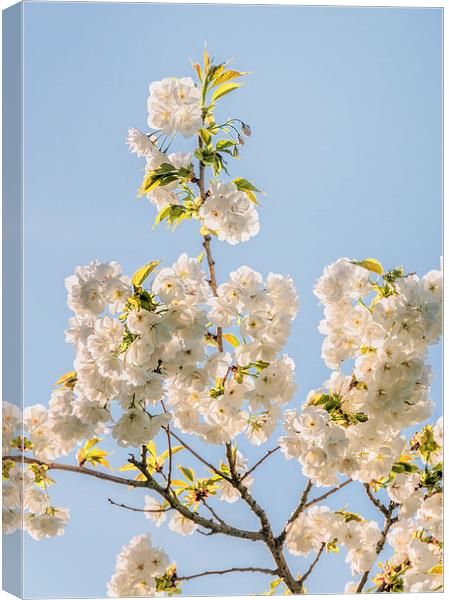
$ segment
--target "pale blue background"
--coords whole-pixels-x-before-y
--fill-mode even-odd
[[[162,227],[150,230],[154,214],[147,203],[134,197],[142,176],[142,164],[124,145],[128,125],[145,129],[147,85],[167,75],[190,75],[189,57],[200,58],[204,40],[218,60],[235,57],[235,67],[254,71],[243,89],[223,102],[222,117],[237,116],[250,123],[254,132],[232,174],[249,178],[268,194],[260,211],[261,234],[238,248],[214,243],[219,279],[244,262],[265,274],[272,271],[292,274],[301,295],[301,313],[294,325],[288,350],[297,363],[298,402],[329,375],[320,358],[321,337],[316,330],[322,313],[311,290],[324,265],[341,256],[358,257],[375,256],[389,267],[400,264],[421,274],[438,267],[441,250],[441,109],[441,10],[393,9],[134,5],[27,3],[25,9],[25,267],[26,403],[47,402],[55,379],[71,368],[72,351],[62,338],[69,313],[65,303],[64,277],[92,259],[118,260],[129,274],[148,259],[162,258],[169,265],[185,248],[195,257],[201,250],[195,224],[182,225],[173,236]],[[72,519],[63,537],[37,543],[25,536],[25,592],[27,596],[103,596],[120,547],[133,536],[152,529],[154,539],[176,560],[180,574],[239,565],[272,566],[263,545],[216,536],[179,537],[164,527],[156,530],[143,516],[108,506],[107,496],[141,507],[144,494],[91,479],[55,473],[54,502],[71,508]],[[294,507],[303,481],[297,463],[285,463],[279,454],[260,468],[254,492],[278,529]],[[260,593],[268,589],[268,576],[237,574],[222,578],[203,578],[184,586],[185,593],[202,594]],[[307,583],[312,592],[341,592],[350,576],[342,555],[327,557]],[[333,497],[328,505],[337,508],[349,501],[369,518],[377,517],[355,485]],[[258,526],[245,508],[218,506],[243,527]],[[440,353],[436,348],[431,354],[435,375],[433,396],[439,408],[441,397]],[[292,558],[291,565],[299,570],[311,561]],[[252,463],[264,450],[251,449]]]

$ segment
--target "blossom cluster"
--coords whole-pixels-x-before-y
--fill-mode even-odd
[[[167,390],[168,400],[174,415],[174,424],[182,431],[198,435],[208,442],[215,443],[230,442],[237,434],[244,432],[250,441],[258,445],[266,441],[274,430],[280,416],[280,408],[291,400],[296,388],[294,381],[294,362],[285,354],[279,355],[288,338],[292,319],[297,315],[297,295],[290,277],[269,274],[265,283],[260,274],[247,267],[241,267],[236,271],[231,273],[229,281],[220,285],[216,296],[210,295],[208,299],[209,310],[208,319],[215,325],[222,328],[238,325],[241,340],[231,333],[229,338],[234,348],[233,352],[215,353],[208,357],[202,369],[192,365],[192,371],[186,366],[171,378]]]
[[[219,240],[226,241],[232,245],[247,241],[259,232],[259,220],[257,210],[244,191],[239,190],[236,184],[232,182],[226,183],[211,181],[208,196],[199,211],[199,215],[205,227],[216,234]]]
[[[278,356],[288,337],[291,320],[296,314],[296,293],[290,278],[270,274],[265,284],[260,274],[245,267],[231,274],[230,281],[219,288],[217,298],[212,295],[199,261],[182,254],[172,267],[159,269],[148,293],[141,288],[134,292],[130,280],[122,275],[119,265],[94,262],[85,267],[78,267],[74,275],[67,278],[68,305],[75,312],[65,336],[75,350],[74,371],[63,377],[51,396],[49,407],[35,405],[26,409],[25,422],[35,457],[41,460],[51,460],[71,452],[81,440],[110,432],[120,447],[137,446],[148,443],[171,418],[181,431],[194,434],[211,443],[228,442],[243,431],[256,445],[265,441],[274,429],[280,414],[279,408],[290,401],[295,390],[293,362],[286,354]],[[209,322],[228,325],[237,320],[243,341],[233,352],[217,352],[217,343],[209,329]],[[169,412],[157,412],[156,406],[166,396]]]
[[[68,509],[53,506],[48,491],[53,482],[46,471],[63,466],[45,464],[78,449],[76,470],[86,473],[85,464],[108,466],[105,451],[95,448],[100,436],[110,435],[120,448],[140,449],[140,463],[134,456],[119,470],[138,471],[136,479],[152,491],[144,499],[142,511],[156,528],[167,521],[170,530],[186,537],[200,531],[198,521],[213,534],[222,527],[233,530],[207,502],[211,497],[231,504],[243,498],[262,523],[261,531],[240,531],[241,537],[265,540],[278,566],[277,574],[288,570],[280,548],[274,557],[271,534],[264,511],[251,496],[254,469],[279,448],[269,451],[251,467],[237,446],[239,436],[258,446],[268,441],[282,419],[286,433],[278,441],[285,458],[298,460],[310,486],[336,486],[342,476],[363,483],[370,498],[385,516],[384,529],[356,513],[324,507],[318,503],[339,487],[307,504],[307,492],[279,537],[292,555],[317,554],[310,573],[323,552],[335,552],[343,547],[353,575],[363,575],[346,586],[346,592],[360,591],[387,539],[393,552],[374,579],[378,591],[438,591],[442,584],[442,421],[422,427],[408,443],[403,431],[431,417],[429,346],[440,341],[442,318],[442,272],[432,270],[421,278],[397,268],[385,273],[379,261],[342,258],[326,267],[313,292],[324,307],[322,357],[331,374],[321,388],[311,390],[300,407],[291,408],[296,389],[294,360],[284,352],[298,308],[298,295],[291,277],[270,272],[266,278],[246,265],[238,268],[222,283],[217,282],[210,243],[213,238],[235,245],[249,240],[259,232],[257,188],[241,176],[223,183],[218,177],[231,157],[236,159],[252,128],[239,119],[215,120],[216,101],[241,86],[235,81],[246,73],[228,69],[228,63],[215,65],[205,50],[203,67],[194,63],[198,84],[189,77],[171,77],[149,84],[147,134],[130,127],[127,142],[132,152],[145,160],[145,175],[137,195],[146,196],[157,211],[155,225],[164,221],[174,228],[187,218],[198,221],[205,252],[195,259],[184,253],[170,266],[161,268],[156,260],[145,265],[128,278],[117,263],[91,262],[66,279],[67,303],[73,313],[64,337],[74,350],[74,369],[59,378],[47,406],[36,404],[22,411],[7,402],[3,403],[3,530],[9,534],[23,527],[35,540],[62,534],[69,517]],[[164,551],[152,545],[150,533],[132,538],[118,553],[115,571],[107,586],[109,597],[144,597],[177,592],[177,575]],[[179,438],[175,429],[207,444],[226,445],[227,462],[215,467]],[[197,477],[191,468],[172,463],[173,455],[186,449],[207,467],[207,477]],[[176,134],[195,139],[189,152],[168,153]],[[154,440],[162,428],[168,446],[158,455]],[[103,473],[100,477],[129,485],[137,482]],[[184,479],[173,476],[177,468]],[[214,171],[208,182],[207,169]],[[200,513],[207,508],[208,520]],[[207,258],[208,274],[202,264]]]
[[[9,534],[23,527],[26,532],[33,538],[38,540],[63,534],[65,526],[69,518],[69,509],[53,506],[47,489],[53,482],[47,475],[46,468],[36,463],[27,465],[9,460],[3,460],[3,476],[2,495],[3,499],[2,512],[3,532]],[[45,420],[46,412],[26,409],[22,418],[21,410],[14,405],[5,401],[2,408],[3,418],[3,455],[9,455],[13,449],[20,449],[24,446],[32,446],[32,439],[38,446],[45,435],[42,431],[46,426]],[[27,433],[27,438],[22,438],[23,430]]]
[[[154,129],[161,130],[165,135],[170,135],[178,131],[186,138],[190,137],[200,129],[202,124],[202,119],[200,99],[201,94],[191,77],[176,78],[170,77],[165,79],[151,83],[149,87],[148,108],[148,126]]]
[[[440,416],[434,428],[427,426],[412,438],[411,446],[424,463],[424,469],[396,473],[390,479],[386,488],[388,495],[399,507],[398,521],[390,528],[387,539],[394,552],[375,579],[376,584],[384,591],[398,591],[413,592],[438,591],[442,589],[443,577],[442,569],[443,551],[443,497],[441,485],[442,472],[443,420]]]
[[[400,431],[429,418],[434,407],[429,395],[431,375],[427,359],[428,346],[437,342],[441,334],[442,276],[440,271],[431,271],[421,279],[416,274],[405,275],[399,270],[384,274],[382,281],[374,280],[370,269],[347,259],[341,259],[326,268],[315,289],[315,293],[324,305],[325,318],[320,325],[320,331],[325,334],[322,352],[324,361],[333,371],[323,388],[309,392],[302,411],[286,411],[285,425],[286,435],[280,440],[285,457],[298,459],[305,474],[318,485],[333,485],[341,474],[367,483],[387,476],[404,451],[405,440]]]
[[[206,100],[208,85],[201,79],[199,88],[190,77],[177,78],[171,77],[150,84],[150,94],[148,100],[148,125],[153,131],[146,134],[133,127],[129,128],[127,140],[130,150],[146,160],[145,179],[139,192],[147,197],[158,211],[157,222],[166,218],[171,225],[185,218],[195,218],[201,222],[202,232],[207,232],[233,245],[247,241],[259,232],[259,220],[254,192],[259,191],[247,180],[240,178],[224,183],[217,179],[211,180],[207,192],[199,184],[200,180],[194,171],[193,162],[194,156],[201,161],[202,166],[213,166],[215,176],[224,168],[226,155],[238,158],[237,146],[244,143],[242,136],[251,136],[251,128],[240,120],[232,119],[224,126],[216,126],[213,115],[214,99],[207,107]],[[200,136],[200,147],[187,153],[167,153],[170,144],[165,143],[167,135],[175,135],[178,130],[185,138],[196,134]],[[238,134],[237,142],[231,135],[236,131],[233,121],[240,121],[242,135]],[[229,75],[231,79],[244,74],[231,70],[228,74],[223,73],[224,82]],[[212,137],[220,133],[226,134],[228,139],[219,139],[214,147]],[[221,92],[227,93],[240,84],[231,84],[231,88],[225,85]]]
[[[157,578],[164,575],[169,565],[169,560],[164,551],[160,548],[152,546],[150,533],[133,537],[128,544],[124,545],[117,557],[115,571],[107,585],[108,597],[146,597],[155,595],[157,588]]]
[[[394,551],[393,555],[387,562],[383,571],[376,578],[377,585],[393,588],[399,584],[401,591],[413,593],[442,590],[443,578],[442,568],[443,554],[442,546],[443,542],[443,499],[441,491],[419,499],[419,507],[413,517],[401,519],[391,529],[388,535],[388,541]]]
[[[291,554],[305,556],[314,551],[318,551],[323,544],[330,551],[336,551],[338,543],[346,549],[345,561],[351,565],[352,574],[362,573],[371,567],[377,555],[376,548],[381,536],[378,524],[374,521],[366,521],[356,514],[342,511],[332,512],[327,506],[314,506],[300,514],[298,518],[288,527],[286,540],[287,548]]]

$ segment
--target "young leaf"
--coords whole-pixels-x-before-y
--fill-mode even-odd
[[[240,191],[247,191],[260,192],[262,191],[257,188],[250,182],[246,179],[242,178],[237,178],[233,180],[233,182],[237,187]]]
[[[158,457],[158,459],[160,462],[164,462],[169,456],[169,452],[170,451],[166,450]],[[182,446],[177,446],[173,448],[172,447],[171,454],[173,455],[184,449],[184,447]]]
[[[171,209],[171,205],[169,204],[162,208],[157,215],[155,220],[153,226],[155,226],[166,218],[167,218],[170,213]]]
[[[198,76],[200,83],[202,80],[202,73],[201,66],[197,63],[193,63],[192,61],[192,65],[196,72]]]
[[[205,43],[204,48],[203,58],[204,60],[204,69],[207,74],[207,70],[208,71],[210,63],[210,59],[207,51],[207,47]]]
[[[362,267],[379,275],[383,275],[383,267],[381,263],[376,259],[372,258],[368,258],[361,261],[350,261],[356,265]]]
[[[126,464],[120,467],[119,470],[120,471],[134,471],[138,470],[137,467],[130,463],[126,463]]]
[[[178,468],[186,478],[187,479],[192,482],[194,481],[194,472],[192,469],[183,467],[182,466],[178,466]]]
[[[203,128],[199,130],[199,134],[204,143],[207,144],[209,143],[211,139],[211,135],[209,131]]]
[[[216,86],[232,80],[237,78],[248,74],[248,72],[241,72],[230,70],[223,72],[217,74],[213,79],[213,86]]]
[[[156,446],[153,440],[151,440],[146,444],[147,449],[151,456],[155,458],[157,455]]]
[[[212,97],[211,99],[212,103],[216,102],[218,99],[227,94],[240,87],[241,87],[241,84],[233,83],[225,83],[219,87],[213,92]]]
[[[157,261],[152,261],[148,263],[136,271],[132,277],[132,283],[136,288],[141,286],[153,270],[159,265],[161,261],[159,260]]]
[[[236,336],[232,334],[226,333],[227,334],[223,334],[223,338],[230,344],[235,348],[239,346],[240,344],[240,342]]]
[[[441,575],[443,572],[443,568],[442,564],[438,564],[434,566],[427,572],[430,574],[437,574]]]
[[[110,454],[110,453],[104,450],[99,449],[93,447],[102,440],[99,438],[92,438],[86,442],[83,448],[80,448],[77,454],[77,458],[79,466],[83,466],[86,462],[91,464],[95,466],[99,464],[107,468],[110,468],[109,462],[104,458]]]
[[[77,375],[76,371],[70,371],[61,376],[55,383],[57,384],[55,385],[63,385],[66,387],[73,388],[77,380]]]

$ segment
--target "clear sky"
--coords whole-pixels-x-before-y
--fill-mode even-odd
[[[134,197],[142,176],[142,162],[129,153],[124,142],[128,126],[146,129],[147,84],[167,76],[191,75],[189,57],[200,58],[204,41],[218,60],[234,57],[237,69],[253,71],[243,88],[223,102],[222,117],[241,117],[254,131],[232,175],[246,177],[268,193],[260,211],[261,233],[245,245],[214,244],[219,280],[243,263],[266,275],[269,271],[292,274],[301,297],[301,307],[287,350],[297,363],[298,403],[329,375],[320,358],[321,337],[316,328],[323,313],[311,291],[324,266],[341,256],[360,258],[374,256],[388,267],[399,265],[422,274],[439,265],[441,250],[442,153],[441,9],[393,9],[66,3],[30,3],[25,8],[25,260],[26,404],[47,403],[55,379],[71,368],[72,352],[63,335],[70,313],[65,304],[64,277],[93,259],[119,261],[129,275],[145,261],[162,257],[168,266],[185,250],[195,257],[201,250],[196,225],[183,224],[174,236],[163,227],[151,230],[154,213],[147,202]],[[155,543],[163,546],[182,574],[240,565],[272,566],[263,545],[216,536],[177,536],[164,527],[156,529],[142,516],[107,505],[107,497],[142,507],[144,493],[87,478],[55,473],[54,503],[71,508],[71,520],[63,537],[36,542],[25,536],[25,593],[27,597],[103,596],[118,552],[132,536],[151,530]],[[304,481],[297,463],[286,463],[276,455],[259,470],[253,492],[279,529],[294,507]],[[223,578],[202,578],[183,586],[186,594],[241,594],[267,591],[268,576],[236,574]],[[342,554],[324,558],[322,567],[308,581],[311,592],[341,592],[350,576]],[[377,517],[358,488],[351,485],[328,502],[335,509],[349,502],[369,518]],[[224,514],[232,514],[235,523],[249,527],[257,525],[246,509],[219,503]],[[439,349],[432,349],[431,358],[435,373],[433,396],[440,414],[441,378]],[[252,463],[265,449],[242,444]],[[311,561],[291,557],[292,568],[300,570]],[[210,456],[217,460],[220,453],[210,446]],[[111,461],[117,465],[124,461],[116,454]]]

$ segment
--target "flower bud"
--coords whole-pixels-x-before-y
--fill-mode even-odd
[[[241,128],[243,133],[245,136],[250,137],[252,133],[250,125],[246,124],[242,122]]]

